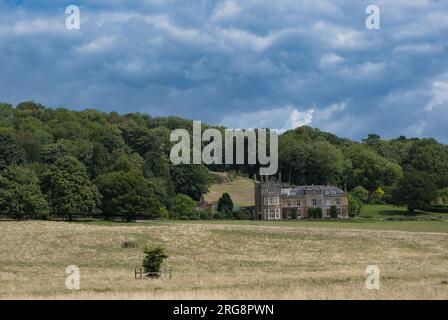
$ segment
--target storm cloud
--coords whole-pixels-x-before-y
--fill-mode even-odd
[[[151,115],[175,115],[236,128],[266,126],[284,131],[305,124],[349,138],[358,139],[374,132],[388,138],[400,135],[413,136],[431,136],[448,143],[448,2],[434,0],[394,1],[290,0],[266,1],[244,0],[207,1],[163,0],[129,1],[107,0],[97,1],[82,0],[69,3],[62,1],[1,1],[0,9],[0,101],[15,103],[25,100],[34,100],[52,107],[62,106],[74,109],[94,108],[105,111],[132,112],[145,112]],[[81,10],[81,30],[65,29],[65,9],[68,4],[78,5]],[[369,30],[365,27],[366,7],[374,2],[381,10],[381,30]]]

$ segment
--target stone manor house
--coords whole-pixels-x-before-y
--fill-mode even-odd
[[[254,178],[255,199],[254,220],[280,220],[293,219],[295,210],[298,219],[305,218],[309,218],[308,210],[311,208],[321,208],[322,212],[322,218],[330,218],[331,207],[335,207],[337,212],[338,218],[348,218],[348,198],[347,193],[335,186],[323,185],[299,186],[293,186],[281,182],[281,176],[276,182],[265,177],[264,181],[257,182]]]

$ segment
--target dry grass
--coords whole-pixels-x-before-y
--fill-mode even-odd
[[[448,286],[440,283],[448,279],[448,234],[389,231],[323,229],[246,225],[202,224],[132,224],[100,225],[34,221],[30,222],[0,222],[0,298],[45,299],[49,298],[66,299],[332,299],[448,299]],[[141,249],[121,249],[122,240],[133,238],[142,244],[164,244],[170,257],[166,263],[174,268],[173,279],[134,280],[134,268],[139,268],[143,257]],[[81,290],[75,292],[65,289],[65,268],[73,263],[81,269]],[[364,286],[366,265],[377,264],[381,270],[381,290],[367,290]]]
[[[220,173],[214,173],[219,175],[224,178],[225,182],[218,184],[214,184],[210,186],[210,190],[204,197],[205,200],[213,203],[217,203],[222,194],[226,192],[229,193],[233,201],[236,206],[250,206],[254,205],[254,188],[253,181],[247,178],[241,177],[237,177],[235,180],[231,181],[228,180],[226,174]]]

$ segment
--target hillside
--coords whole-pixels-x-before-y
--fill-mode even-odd
[[[218,175],[223,179],[223,183],[212,184],[208,193],[204,195],[204,199],[209,202],[216,203],[223,193],[229,193],[234,203],[234,205],[238,207],[243,206],[250,206],[254,205],[254,191],[253,180],[239,176],[231,180],[227,174],[228,173],[213,172]]]
[[[28,217],[38,218],[63,215],[71,219],[72,215],[119,217],[128,220],[138,217],[157,218],[169,211],[169,218],[198,219],[193,200],[199,201],[206,191],[211,180],[209,171],[239,172],[242,176],[251,177],[259,172],[259,165],[214,164],[210,165],[174,165],[169,158],[174,142],[169,140],[173,129],[192,130],[192,122],[178,117],[153,117],[147,114],[133,113],[122,115],[114,112],[106,113],[93,110],[74,111],[61,108],[52,109],[33,102],[24,102],[15,106],[0,103],[0,190],[0,214],[17,219]],[[371,134],[361,142],[347,140],[326,132],[304,126],[280,134],[278,146],[278,171],[294,185],[330,184],[351,190],[361,186],[368,194],[368,199],[381,203],[408,205],[409,199],[402,201],[409,193],[407,187],[416,193],[410,198],[419,208],[433,203],[448,204],[448,146],[431,139],[401,138],[386,140],[375,134]],[[253,187],[250,179],[239,178],[212,186],[205,199],[215,203],[224,192],[228,192],[237,206],[253,205]],[[415,186],[421,186],[425,193],[424,200]],[[27,193],[27,198],[18,195]],[[18,210],[17,202],[23,210]]]

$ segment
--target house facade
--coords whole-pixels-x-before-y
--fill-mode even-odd
[[[296,186],[292,186],[288,184],[283,184],[280,180],[276,181],[265,179],[265,181],[258,182],[254,179],[255,201],[254,220],[280,220],[295,219],[310,218],[310,208],[320,208],[321,210],[323,219],[331,217],[331,210],[336,210],[338,218],[348,218],[348,200],[347,193],[337,187],[328,185]]]

